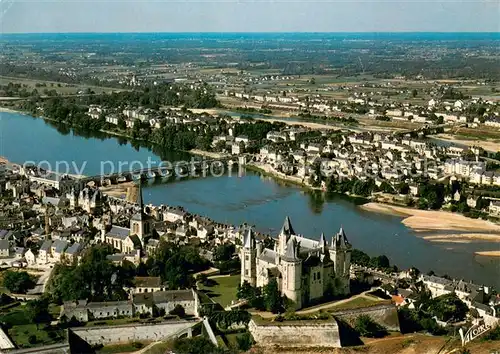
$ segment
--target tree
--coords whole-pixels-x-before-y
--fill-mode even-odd
[[[31,289],[35,284],[32,278],[27,272],[23,271],[19,272],[11,271],[5,271],[3,278],[3,286],[13,293],[26,293],[28,289]]]
[[[352,263],[363,266],[368,266],[370,262],[370,256],[364,252],[357,249],[353,249],[351,253],[351,259]]]
[[[175,340],[174,343],[173,348],[176,353],[183,354],[206,354],[210,353],[210,354],[219,352],[219,351],[212,342],[208,339],[200,336],[201,337],[185,338],[180,338]]]
[[[466,304],[461,301],[454,292],[449,294],[442,295],[431,300],[429,305],[426,310],[432,315],[435,316],[440,320],[446,322],[450,321],[455,322],[463,320],[468,312],[468,308]]]
[[[125,120],[121,117],[118,118],[118,123],[117,125],[120,130],[125,130],[126,128],[126,124]]]
[[[264,304],[267,311],[274,313],[278,313],[282,308],[282,300],[281,295],[278,288],[278,284],[276,278],[272,278],[264,287],[263,291],[264,297]]]
[[[29,318],[31,323],[36,323],[37,329],[40,323],[49,323],[51,319],[48,309],[48,301],[44,300],[33,300],[28,302],[26,306],[27,312]]]
[[[238,284],[237,289],[237,299],[249,299],[255,296],[254,288],[250,285],[248,281],[244,280],[243,284]]]
[[[48,291],[54,301],[59,303],[63,301],[82,299],[87,299],[94,301],[125,300],[128,296],[123,289],[124,286],[130,286],[130,272],[123,268],[114,265],[107,259],[107,255],[112,254],[113,250],[111,246],[107,245],[96,245],[86,250],[82,257],[81,264],[69,266],[61,264],[57,264],[47,288]]]
[[[377,256],[370,259],[370,266],[374,268],[384,269],[390,267],[390,263],[388,257],[384,255],[380,255],[382,256]]]
[[[236,340],[238,347],[239,350],[245,352],[249,350],[250,350],[251,346],[253,345],[254,341],[250,333],[249,332],[245,332],[245,333],[241,335],[236,337]]]
[[[171,315],[175,315],[182,318],[183,317],[186,315],[185,310],[183,306],[179,304],[178,304],[168,313]]]
[[[217,247],[214,254],[214,260],[217,261],[227,261],[231,259],[235,251],[235,245],[233,244],[222,244]]]
[[[358,332],[360,336],[378,338],[385,336],[387,334],[387,330],[382,326],[372,320],[372,318],[366,315],[361,315],[356,318],[354,329]]]

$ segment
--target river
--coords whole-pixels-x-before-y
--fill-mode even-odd
[[[330,238],[342,225],[352,246],[373,255],[387,254],[391,262],[402,268],[414,266],[425,272],[433,270],[437,273],[500,287],[499,258],[474,256],[474,251],[498,250],[498,243],[476,241],[469,243],[433,243],[423,239],[401,223],[400,217],[374,213],[362,210],[354,202],[340,196],[327,196],[322,193],[307,191],[297,186],[280,181],[249,171],[240,176],[235,170],[231,175],[184,180],[166,183],[148,183],[144,189],[145,203],[179,205],[194,213],[207,216],[215,220],[237,225],[246,222],[256,227],[261,232],[276,234],[281,226],[285,215],[289,216],[296,231],[310,238],[319,238],[321,231]],[[99,173],[102,161],[125,162],[155,160],[161,159],[147,148],[136,146],[120,138],[96,134],[82,136],[64,128],[54,126],[43,120],[13,113],[0,113],[0,156],[4,156],[13,162],[22,163],[28,160],[36,162],[45,161],[54,166],[57,161],[70,161],[69,166],[85,167],[83,171],[69,171],[91,175]],[[160,157],[172,161],[191,158],[188,153],[166,152]]]

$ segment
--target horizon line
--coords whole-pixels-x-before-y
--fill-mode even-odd
[[[495,34],[500,35],[500,32],[494,31],[413,31],[400,30],[396,31],[81,31],[59,32],[0,32],[0,35],[31,35],[54,34]]]

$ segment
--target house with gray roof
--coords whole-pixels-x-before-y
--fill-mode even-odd
[[[68,241],[60,239],[54,241],[51,246],[51,257],[50,261],[55,263],[61,261],[61,257],[68,246]]]
[[[51,255],[51,250],[52,242],[51,240],[47,240],[45,241],[44,241],[39,250],[37,255],[36,260],[38,264],[45,264],[49,263],[49,259]]]
[[[94,302],[87,302],[87,300],[79,300],[71,302],[65,302],[62,307],[61,312],[61,317],[64,317],[69,320],[74,317],[77,321],[86,322],[90,320],[111,318],[115,318],[119,316],[130,317],[134,317],[134,311],[133,304],[129,301]]]
[[[124,241],[129,237],[130,233],[130,229],[128,228],[113,225],[110,231],[107,232],[104,236],[104,242],[111,245],[112,246],[116,249],[122,251],[124,247],[123,246]]]
[[[150,293],[159,291],[163,291],[167,290],[167,285],[162,281],[160,277],[134,277],[133,282],[133,286],[131,289],[131,293],[135,294],[136,293]]]
[[[80,243],[77,242],[68,247],[64,253],[64,255],[70,263],[74,262],[81,251],[83,247],[82,246]]]
[[[0,239],[0,257],[9,257],[10,245],[8,240],[4,239]]]
[[[185,290],[172,290],[133,294],[132,299],[136,313],[148,314],[153,315],[153,306],[164,310],[167,314],[174,309],[176,305],[180,305],[185,309],[186,314],[191,315],[198,316],[198,308],[199,302],[198,295],[194,289],[187,289]]]

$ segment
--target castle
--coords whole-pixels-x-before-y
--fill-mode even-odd
[[[288,217],[286,217],[275,244],[274,249],[263,248],[262,242],[257,242],[254,231],[250,228],[245,231],[240,255],[241,259],[241,284],[246,281],[253,286],[261,287],[267,284],[272,278],[276,278],[281,294],[295,302],[297,310],[307,304],[319,301],[326,296],[339,295],[346,295],[350,293],[350,269],[351,247],[342,228],[333,237],[329,245],[322,233],[319,241],[309,239],[295,233]]]

